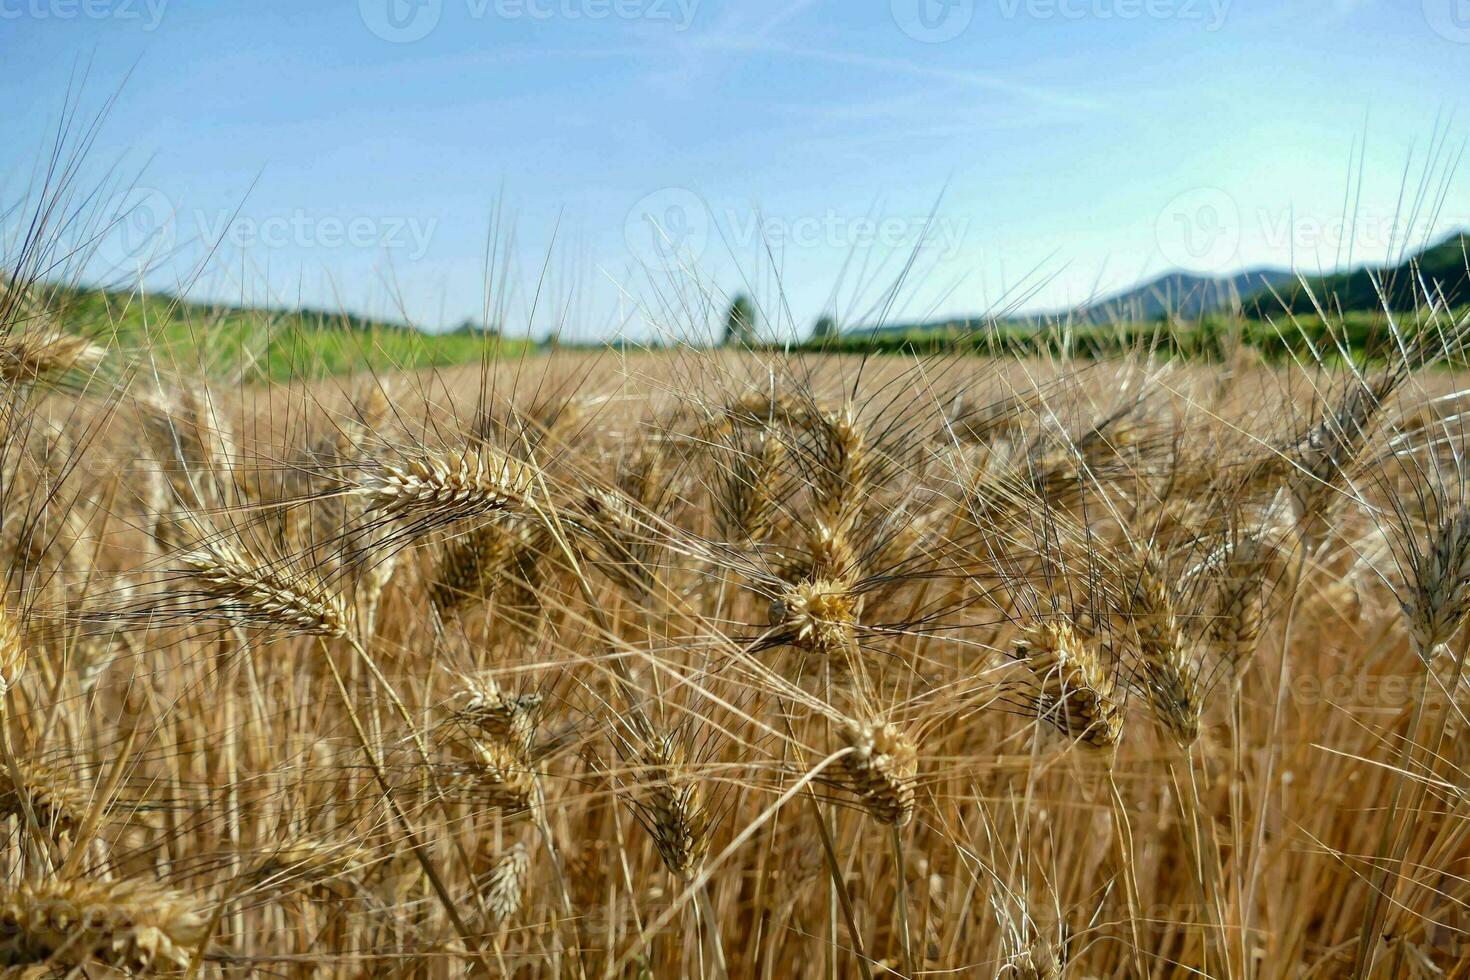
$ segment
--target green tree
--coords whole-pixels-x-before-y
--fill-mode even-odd
[[[727,346],[734,344],[749,345],[755,341],[756,311],[753,301],[745,294],[738,294],[732,301],[726,313],[724,328],[723,343]]]
[[[835,337],[838,333],[835,319],[831,316],[824,314],[817,319],[812,330],[811,339],[818,342],[825,341]]]
[[[482,323],[472,318],[465,318],[454,328],[453,333],[463,335],[483,335],[487,337],[494,337],[500,334],[498,327]]]

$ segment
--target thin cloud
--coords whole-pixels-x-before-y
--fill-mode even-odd
[[[987,91],[1017,96],[1053,106],[1094,111],[1102,109],[1103,105],[1097,101],[1041,87],[1019,83],[979,72],[938,68],[904,60],[792,45],[749,38],[711,35],[704,35],[691,40],[697,45],[718,50],[780,55],[808,60],[943,81]]]

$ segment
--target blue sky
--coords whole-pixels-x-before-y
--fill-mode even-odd
[[[1470,222],[1470,187],[1457,163],[1470,121],[1470,3],[1459,0],[833,0],[264,0],[0,0],[0,100],[11,109],[0,153],[0,201],[23,199],[71,88],[86,113],[117,94],[83,168],[103,234],[85,271],[122,280],[146,267],[146,283],[223,300],[344,307],[438,327],[481,315],[486,297],[509,328],[579,336],[692,332],[732,291],[754,292],[773,331],[804,330],[825,310],[848,322],[1067,306],[1175,267],[1218,273],[1264,263],[1315,271],[1384,256]]]

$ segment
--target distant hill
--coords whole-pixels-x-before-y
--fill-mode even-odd
[[[1096,325],[1108,323],[1141,323],[1167,319],[1196,320],[1208,314],[1240,308],[1245,298],[1295,281],[1293,274],[1280,269],[1258,268],[1227,276],[1213,277],[1175,271],[1079,307],[1049,313],[999,318],[977,317],[918,323],[890,324],[875,328],[858,328],[848,333],[890,334],[941,331],[961,333],[991,325],[1034,328],[1061,323]]]
[[[1210,277],[1175,270],[1142,284],[1075,309],[1058,313],[1043,319],[1060,320],[1092,324],[1122,322],[1146,322],[1169,318],[1196,320],[1207,314],[1238,308],[1245,298],[1294,280],[1292,274],[1283,269],[1256,268],[1228,276]]]
[[[1458,232],[1396,265],[1361,268],[1348,272],[1305,278],[1306,285],[1295,279],[1276,289],[1276,295],[1266,288],[1247,298],[1246,311],[1263,314],[1279,313],[1284,310],[1299,314],[1314,313],[1312,297],[1328,312],[1380,312],[1386,303],[1394,311],[1411,311],[1426,304],[1426,289],[1450,307],[1470,305],[1470,273],[1467,269],[1467,258],[1470,254],[1470,233]]]
[[[941,321],[897,324],[848,330],[848,336],[941,333],[960,335],[994,326],[1030,330],[1062,324],[1095,325],[1197,320],[1214,313],[1238,311],[1256,319],[1288,312],[1300,315],[1314,314],[1313,296],[1329,314],[1381,313],[1385,301],[1395,312],[1410,312],[1424,307],[1426,290],[1451,308],[1470,306],[1470,232],[1458,232],[1395,265],[1363,268],[1316,277],[1302,277],[1282,269],[1256,268],[1228,276],[1212,277],[1176,271],[1077,308],[1027,316],[955,318]]]

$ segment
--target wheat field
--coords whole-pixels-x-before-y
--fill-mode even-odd
[[[74,335],[16,287],[6,293],[0,355],[0,541],[6,576],[0,650],[3,697],[1,958],[9,976],[558,977],[1433,977],[1470,975],[1470,746],[1463,731],[1470,551],[1459,374],[1466,318],[1434,314],[1386,360],[1264,363],[1244,353],[1210,365],[1134,356],[1112,360],[856,357],[698,350],[517,356],[433,372],[371,372],[308,383],[232,383],[161,362],[147,350]]]

